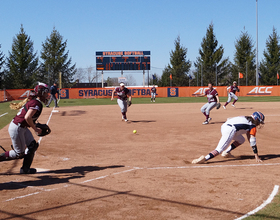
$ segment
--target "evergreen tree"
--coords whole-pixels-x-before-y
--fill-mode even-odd
[[[201,47],[199,50],[199,56],[194,64],[196,69],[193,74],[197,78],[193,82],[195,83],[200,82],[197,84],[201,85],[201,81],[204,86],[211,82],[215,85],[216,79],[217,74],[217,81],[218,85],[221,84],[225,84],[227,80],[226,81],[226,77],[230,72],[230,65],[229,58],[223,59],[224,49],[222,45],[218,47],[218,41],[214,33],[214,28],[212,22],[208,28],[205,36],[202,40]],[[201,72],[202,74],[202,81],[201,78]]]
[[[66,51],[67,44],[67,40],[63,42],[63,38],[58,31],[54,28],[50,36],[45,41],[42,45],[41,58],[43,61],[41,65],[40,72],[38,76],[38,79],[42,80],[47,83],[51,84],[55,82],[59,83],[59,72],[63,73],[62,74],[62,87],[70,87],[73,83],[73,77],[77,70],[75,69],[76,64],[71,65],[72,60],[70,57],[68,60],[69,51]]]
[[[266,50],[263,52],[264,58],[260,64],[260,71],[262,75],[261,76],[260,80],[261,84],[266,85],[277,85],[277,72],[280,73],[280,53],[279,36],[278,36],[275,28],[273,26],[273,32],[268,38],[266,42]]]
[[[166,75],[167,71],[169,73],[168,78],[169,79],[171,73],[172,77],[172,86],[184,86],[188,85],[188,77],[187,73],[189,72],[191,66],[191,62],[188,60],[186,60],[187,52],[187,48],[183,47],[180,42],[180,38],[179,35],[175,41],[174,40],[175,50],[170,51],[170,63],[163,72],[163,77],[161,81],[162,82],[162,86],[169,86],[171,82],[167,80]]]
[[[38,60],[37,53],[33,53],[33,43],[30,38],[25,32],[22,24],[19,32],[13,40],[12,49],[11,53],[9,50],[9,56],[7,59],[7,72],[5,78],[5,82],[6,88],[14,89],[33,88],[36,81],[35,75],[38,71]]]
[[[253,49],[253,43],[252,39],[247,32],[242,32],[239,39],[236,41],[235,45],[236,51],[234,57],[234,63],[232,66],[232,80],[236,80],[237,82],[239,75],[238,75],[240,71],[243,75],[245,77],[240,79],[240,85],[246,85],[246,79],[248,83],[247,85],[255,85],[256,80],[255,73],[256,66],[255,65],[255,49]],[[246,68],[247,70],[247,80],[246,77]]]
[[[164,68],[161,78],[158,82],[158,86],[163,87],[167,86],[171,86],[170,76],[171,74],[171,68],[168,64],[168,66]]]
[[[3,66],[5,62],[4,58],[6,57],[4,56],[3,52],[0,51],[0,89],[3,89],[4,87],[4,81],[3,83],[4,75],[4,70],[2,70]],[[1,49],[1,45],[0,43],[0,47]]]

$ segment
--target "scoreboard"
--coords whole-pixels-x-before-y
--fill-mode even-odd
[[[99,51],[97,52],[96,53],[96,70],[105,70],[103,71],[112,70],[150,70],[150,51]]]

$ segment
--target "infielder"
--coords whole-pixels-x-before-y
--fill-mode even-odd
[[[8,130],[10,137],[11,137],[13,149],[4,153],[0,154],[0,161],[12,160],[17,159],[23,159],[23,165],[20,169],[20,174],[32,174],[36,173],[36,168],[30,168],[34,157],[35,151],[38,149],[39,145],[34,139],[31,132],[28,128],[30,127],[37,133],[39,134],[43,131],[38,127],[36,127],[35,122],[39,117],[42,111],[43,107],[43,103],[46,104],[48,100],[46,99],[49,95],[49,90],[47,85],[43,83],[39,83],[34,89],[34,92],[30,94],[30,99],[19,111],[10,124]]]
[[[151,89],[151,102],[155,102],[156,94],[156,88],[154,84],[153,87]]]
[[[233,98],[234,100],[232,104],[233,108],[234,107],[236,106],[234,105],[238,99],[238,98],[235,93],[240,91],[237,85],[237,83],[238,82],[234,81],[232,86],[229,86],[227,89],[228,95],[228,99],[226,103],[224,104],[223,108],[226,109],[226,106],[230,103]]]
[[[219,104],[220,107],[218,93],[213,87],[213,84],[211,83],[209,83],[208,86],[209,89],[204,92],[206,93],[202,94],[197,94],[194,96],[198,97],[202,97],[207,96],[208,102],[204,105],[202,106],[201,111],[204,115],[205,115],[206,119],[202,124],[208,124],[212,118],[209,117],[210,113],[211,110]],[[217,108],[219,108],[218,106]]]
[[[202,156],[192,161],[193,164],[200,164],[205,162],[213,158],[223,152],[221,156],[227,158],[234,157],[230,152],[245,142],[245,137],[244,139],[243,134],[247,134],[247,138],[252,148],[257,162],[262,162],[258,155],[258,151],[256,143],[256,134],[257,130],[256,128],[260,125],[264,123],[265,116],[260,112],[255,112],[250,116],[241,116],[228,119],[221,127],[222,136],[215,150],[211,152],[206,156]],[[233,141],[231,140],[235,141],[229,146],[229,144]]]
[[[132,104],[131,102],[132,98],[129,90],[125,87],[124,83],[120,83],[120,87],[118,87],[113,90],[111,99],[113,102],[114,98],[114,94],[116,93],[118,97],[117,102],[119,106],[121,109],[122,117],[122,121],[123,119],[126,123],[128,120],[126,114],[127,110],[127,106],[128,107]],[[127,97],[129,97],[129,101],[127,101]]]

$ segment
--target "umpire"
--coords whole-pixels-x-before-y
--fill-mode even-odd
[[[46,106],[46,107],[50,107],[49,106],[52,101],[53,100],[54,100],[55,106],[56,107],[60,107],[57,105],[57,101],[56,94],[57,92],[59,95],[59,90],[57,89],[57,85],[55,82],[51,87],[50,89],[51,97],[47,105]]]

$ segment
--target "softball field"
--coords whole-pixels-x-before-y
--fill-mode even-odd
[[[120,110],[117,105],[95,106],[60,107],[59,109],[45,108],[40,119],[40,123],[48,122],[53,133],[42,138],[32,166],[38,169],[38,173],[34,175],[19,175],[22,160],[1,162],[0,171],[0,219],[52,219],[137,219],[141,220],[186,219],[236,219],[257,208],[268,198],[280,179],[280,158],[278,129],[280,124],[279,102],[268,103],[254,102],[250,103],[236,102],[236,109],[228,105],[227,109],[211,110],[212,122],[207,125],[201,125],[205,118],[199,109],[204,103],[152,104],[140,104],[129,106],[128,115],[129,122],[122,122]],[[249,115],[257,110],[265,115],[265,126],[257,131],[257,144],[263,163],[256,164],[252,150],[247,141],[232,152],[236,159],[225,159],[219,156],[205,164],[193,165],[191,161],[214,150],[221,136],[220,127],[227,118],[242,115]],[[11,143],[7,126],[0,130],[1,145],[8,150]],[[132,130],[138,130],[135,135]]]

